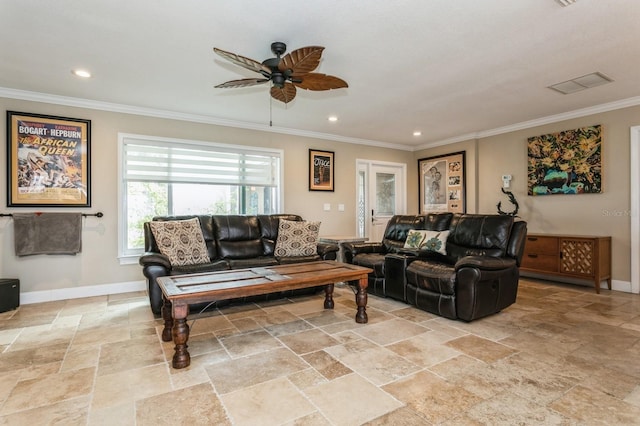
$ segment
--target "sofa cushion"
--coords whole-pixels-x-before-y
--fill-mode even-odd
[[[410,230],[408,233],[404,248],[433,251],[442,254],[446,254],[446,241],[450,231],[439,231],[417,230]]]
[[[154,221],[149,224],[159,249],[161,253],[169,258],[172,264],[178,266],[199,264],[211,262],[210,261],[198,217],[186,220],[168,221]]]
[[[212,218],[214,225],[214,233],[219,255],[222,259],[249,259],[262,256],[264,252],[260,231],[260,225],[257,216],[241,215],[214,215]]]
[[[418,288],[432,292],[441,294],[452,295],[456,293],[456,272],[454,266],[447,263],[434,260],[423,261],[421,260],[416,260],[409,265],[406,270],[407,282]]]
[[[317,254],[317,245],[320,222],[296,221],[280,220],[278,234],[274,254],[277,257],[300,256],[311,256]]]

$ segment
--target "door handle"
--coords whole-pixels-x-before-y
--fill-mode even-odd
[[[371,219],[372,223],[375,222],[374,209],[372,209],[371,212]]]

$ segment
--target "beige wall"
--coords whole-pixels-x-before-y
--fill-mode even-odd
[[[464,150],[466,154],[467,212],[495,213],[497,201],[503,201],[503,210],[511,209],[508,200],[500,192],[502,174],[513,174],[512,190],[520,203],[520,216],[529,222],[529,229],[533,232],[609,235],[613,237],[613,280],[630,281],[629,164],[629,127],[640,124],[640,107],[633,107],[528,129],[414,152],[343,143],[333,141],[125,114],[0,98],[0,109],[81,118],[92,120],[92,208],[82,210],[88,212],[102,211],[106,215],[101,219],[87,217],[83,234],[83,252],[77,256],[36,256],[16,258],[13,247],[13,225],[10,219],[0,218],[1,277],[20,277],[23,292],[59,289],[143,280],[139,265],[120,265],[117,256],[117,136],[118,132],[284,149],[285,155],[285,212],[299,214],[305,218],[322,221],[321,234],[353,234],[355,230],[355,159],[379,160],[407,164],[408,213],[418,213],[417,159]],[[526,141],[527,137],[601,123],[603,129],[604,193],[570,196],[527,197],[526,192]],[[308,148],[328,150],[336,152],[335,192],[308,192]],[[0,173],[0,188],[6,188],[6,173]],[[4,113],[0,117],[0,128],[6,129],[6,117]],[[0,162],[6,164],[6,149],[0,151]],[[5,208],[0,211],[35,211],[31,209]],[[322,207],[326,202],[331,204],[332,210],[326,213]],[[346,204],[344,213],[337,210],[337,204]]]
[[[338,234],[353,234],[356,229],[355,211],[356,189],[355,171],[356,159],[380,160],[407,164],[409,187],[409,209],[416,209],[417,182],[413,153],[408,151],[372,147],[296,136],[139,116],[125,114],[0,98],[0,109],[80,118],[92,120],[91,163],[92,185],[92,208],[82,209],[83,212],[104,212],[105,216],[101,219],[90,217],[85,220],[82,253],[76,256],[50,256],[42,255],[19,258],[14,255],[12,220],[0,217],[0,234],[2,255],[0,271],[2,277],[18,277],[21,281],[21,291],[28,292],[144,280],[139,265],[120,265],[117,256],[117,150],[118,132],[223,143],[284,149],[284,212],[299,214],[306,219],[322,221],[321,235]],[[336,164],[335,177],[335,192],[312,192],[308,190],[308,148],[334,151]],[[11,208],[0,209],[5,212],[32,211],[37,209]],[[0,175],[0,188],[6,188],[6,173]],[[6,165],[6,149],[0,151],[0,162]],[[6,129],[6,115],[2,113],[0,128]],[[331,203],[331,211],[322,211],[325,203]],[[345,212],[338,212],[337,204],[345,204]]]
[[[467,147],[467,185],[472,194],[477,191],[477,213],[497,213],[496,204],[502,200],[502,210],[510,211],[512,207],[506,196],[501,193],[502,175],[510,173],[513,177],[511,190],[520,204],[519,216],[528,222],[529,231],[539,233],[590,235],[612,235],[613,279],[630,283],[630,127],[640,124],[640,106],[617,110],[479,139],[476,144],[472,141],[417,152],[416,158],[458,151]],[[527,196],[527,141],[529,137],[587,126],[601,123],[603,130],[603,193],[597,194],[542,196]],[[477,161],[477,174],[471,171],[474,157]]]

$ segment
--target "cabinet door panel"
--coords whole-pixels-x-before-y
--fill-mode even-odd
[[[560,271],[566,273],[579,275],[594,276],[594,244],[593,240],[574,239],[560,239],[560,246],[561,256],[560,267]]]

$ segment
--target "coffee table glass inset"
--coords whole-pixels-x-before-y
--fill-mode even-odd
[[[188,308],[189,304],[222,300],[325,285],[324,309],[334,309],[333,296],[334,282],[357,281],[356,299],[357,309],[355,320],[359,323],[367,323],[368,319],[366,311],[368,276],[372,269],[331,261],[318,261],[268,267],[252,268],[205,273],[159,277],[157,281],[163,293],[164,303],[162,313],[165,324],[162,334],[163,341],[175,341],[175,351],[172,362],[173,368],[185,368],[191,363],[187,344],[189,329],[187,322]]]

